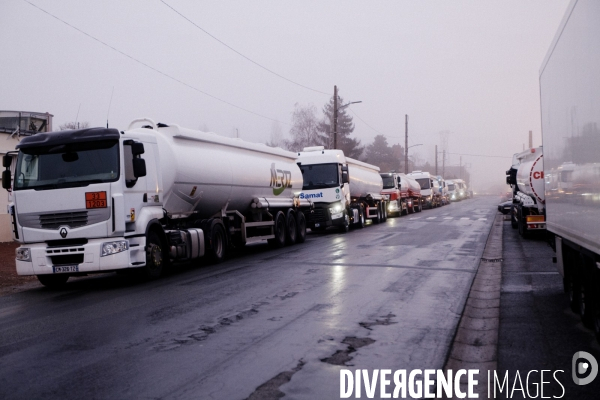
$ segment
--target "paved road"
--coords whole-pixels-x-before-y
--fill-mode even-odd
[[[82,399],[91,398],[243,399],[251,396],[258,386],[268,383],[253,395],[259,398],[279,390],[294,399],[326,399],[339,398],[339,371],[344,363],[352,368],[424,369],[442,367],[495,214],[496,197],[481,197],[370,226],[344,234],[333,232],[309,234],[306,244],[271,251],[265,246],[253,246],[219,266],[184,267],[157,281],[134,284],[114,274],[85,278],[70,283],[60,292],[36,289],[0,298],[0,398]]]

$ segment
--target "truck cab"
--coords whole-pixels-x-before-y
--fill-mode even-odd
[[[314,209],[307,216],[307,227],[313,230],[322,230],[332,226],[346,229],[350,223],[350,205],[351,201],[349,183],[348,168],[343,151],[339,150],[325,150],[322,146],[306,147],[298,155],[297,162],[303,176],[303,186],[298,198],[313,201]]]
[[[442,197],[440,192],[440,188],[438,180],[428,172],[420,171],[414,171],[407,175],[409,176],[417,181],[421,187],[421,194],[423,198],[424,204],[429,208],[434,208],[442,205]]]
[[[67,280],[70,275],[108,271],[125,267],[140,267],[146,265],[146,227],[148,221],[162,217],[162,190],[155,139],[150,135],[124,135],[115,129],[91,128],[39,134],[23,138],[17,146],[18,152],[12,185],[4,184],[5,188],[12,191],[12,203],[8,206],[12,217],[14,238],[23,244],[17,250],[16,261],[17,273],[21,275],[37,275],[41,282],[50,286]]]

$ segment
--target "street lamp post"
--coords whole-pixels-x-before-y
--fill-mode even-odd
[[[333,128],[334,140],[333,149],[337,149],[337,127],[338,111],[343,109],[347,107],[352,104],[360,103],[363,101],[360,101],[350,102],[346,104],[339,107],[337,105],[337,101],[338,97],[337,92],[337,86],[334,86],[334,99],[333,122]]]

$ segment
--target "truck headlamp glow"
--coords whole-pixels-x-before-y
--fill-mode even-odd
[[[30,248],[26,248],[20,247],[16,249],[16,260],[21,261],[31,261],[31,253]]]
[[[343,209],[343,206],[341,202],[339,202],[334,204],[333,204],[331,208],[330,207],[330,211],[333,215],[334,214],[340,213]]]
[[[119,253],[125,251],[129,249],[128,240],[118,240],[120,241],[106,242],[102,243],[101,248],[101,257]]]

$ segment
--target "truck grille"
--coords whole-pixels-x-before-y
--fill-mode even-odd
[[[74,228],[87,225],[88,221],[88,211],[82,211],[80,212],[54,213],[55,214],[43,214],[39,216],[40,225],[42,229],[57,229],[61,226],[67,226],[71,228]]]
[[[109,219],[111,214],[111,208],[104,208],[85,210],[78,209],[72,210],[66,210],[60,213],[25,213],[17,215],[18,221],[21,226],[25,228],[46,229],[57,229],[61,226],[67,226],[72,229],[75,228],[98,223]]]
[[[53,265],[66,265],[79,264],[83,263],[84,259],[84,254],[66,254],[68,255],[50,256]]]
[[[306,214],[308,223],[310,224],[313,223],[322,223],[327,221],[328,220],[327,209],[323,208],[316,208],[310,212]]]

